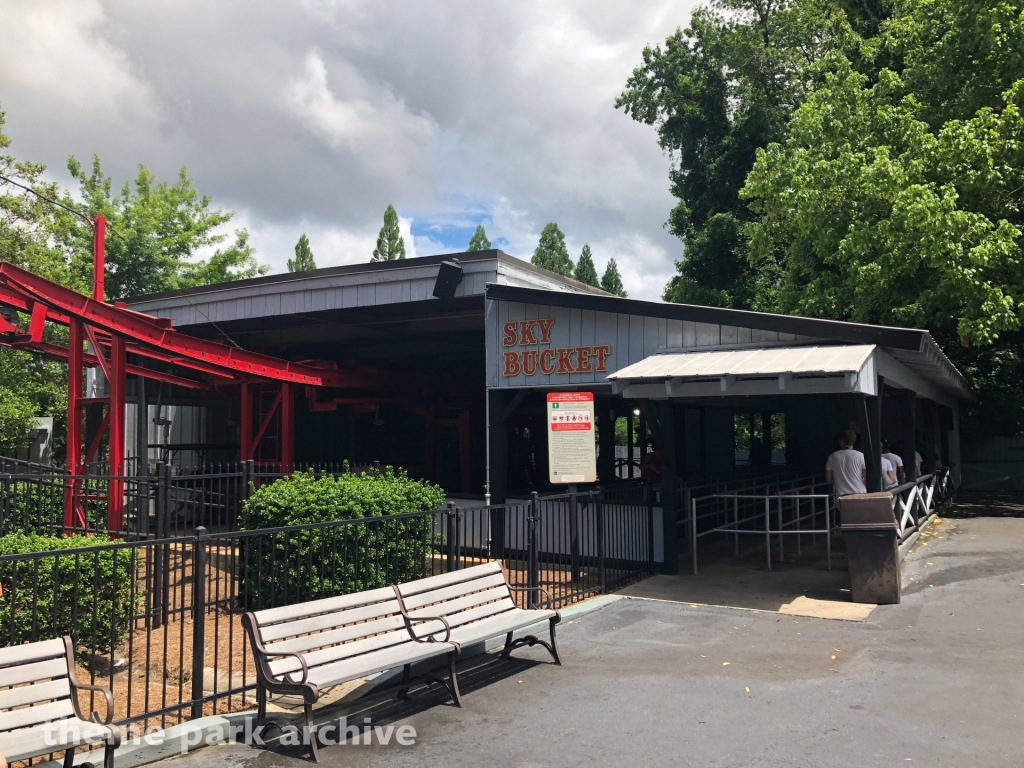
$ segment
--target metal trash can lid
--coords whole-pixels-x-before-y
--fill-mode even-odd
[[[841,529],[854,531],[859,530],[894,530],[898,528],[893,507],[893,496],[887,492],[856,494],[841,497],[836,500],[841,516]]]

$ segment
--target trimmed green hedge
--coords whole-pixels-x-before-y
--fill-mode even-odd
[[[65,553],[61,550],[85,548],[92,549],[112,542],[104,537],[31,535],[23,533],[12,533],[0,538],[0,556],[46,552],[45,556],[0,561],[0,647],[70,635],[75,639],[77,646],[101,653],[111,653],[129,634],[131,617],[138,601],[138,592],[133,602],[133,585],[139,570],[138,551],[132,548],[97,550],[92,552]]]
[[[434,532],[432,514],[395,520],[389,516],[437,509],[444,504],[444,492],[440,487],[409,478],[405,472],[388,467],[381,471],[316,479],[312,473],[299,472],[256,490],[243,506],[240,528],[252,531],[270,528],[368,518],[383,518],[379,521],[337,526],[320,526],[306,530],[263,534],[244,538],[240,571],[245,601],[249,608],[259,609],[370,589],[421,577],[427,572],[428,562],[440,538]]]

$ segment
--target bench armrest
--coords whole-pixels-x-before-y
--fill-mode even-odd
[[[433,617],[423,617],[415,618],[410,616],[406,610],[399,588],[393,584],[393,589],[396,595],[399,608],[405,622],[407,630],[414,641],[419,642],[442,642],[446,643],[450,641],[451,629],[450,625],[446,618],[441,616]],[[428,621],[439,621],[445,626],[446,635],[443,641],[437,641],[432,632],[426,639],[419,638],[413,630],[412,622],[426,622]]]
[[[83,720],[90,720],[102,725],[108,725],[112,722],[114,707],[111,690],[107,687],[82,683],[77,678],[75,661],[72,641],[70,637],[64,636],[68,669],[68,678],[71,689],[71,698],[76,715]],[[92,691],[103,694],[106,705],[106,718],[100,722],[97,712],[93,712],[87,717],[82,711],[76,692],[80,690]]]
[[[265,660],[272,657],[293,657],[299,661],[302,674],[301,679],[297,681],[290,676],[294,673],[283,673],[284,682],[293,685],[305,685],[308,678],[308,664],[302,655],[294,652],[270,652],[263,644],[256,629],[257,623],[251,613],[247,613],[243,617],[242,621],[255,651],[258,655],[258,666],[266,677],[272,680],[279,676],[272,673]]]
[[[510,592],[514,591],[519,592],[528,592],[537,591],[542,592],[547,596],[549,604],[554,602],[553,595],[545,588],[540,586],[534,587],[515,587],[508,585]]]
[[[291,676],[293,672],[285,673],[280,673],[283,677],[285,682],[295,685],[302,685],[307,682],[308,674],[308,664],[302,655],[294,652],[270,652],[263,648],[260,651],[264,657],[293,657],[299,661],[301,668],[302,675],[300,680],[296,681]],[[268,677],[275,677],[278,675],[269,674]]]

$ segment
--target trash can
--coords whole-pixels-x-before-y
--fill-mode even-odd
[[[891,494],[882,492],[845,496],[837,499],[851,582],[851,595],[854,602],[877,604],[898,604],[901,600],[901,580],[898,547],[897,525],[894,513]]]

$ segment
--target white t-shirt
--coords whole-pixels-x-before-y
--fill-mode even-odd
[[[880,459],[881,463],[882,481],[883,487],[887,489],[898,486],[898,480],[890,480],[888,473],[892,472],[893,478],[896,478],[895,468],[891,461],[888,459],[886,454],[882,454]]]
[[[923,461],[921,454],[915,451],[915,465],[916,473],[919,477],[921,474],[921,468]]]
[[[893,467],[894,471],[898,468],[903,467],[903,462],[901,457],[897,454],[891,452],[880,454],[885,458],[889,460]]]
[[[866,466],[864,456],[861,452],[851,449],[842,449],[831,454],[826,462],[826,470],[832,473],[834,490],[837,496],[843,496],[853,494],[862,494],[867,492],[864,476]]]

